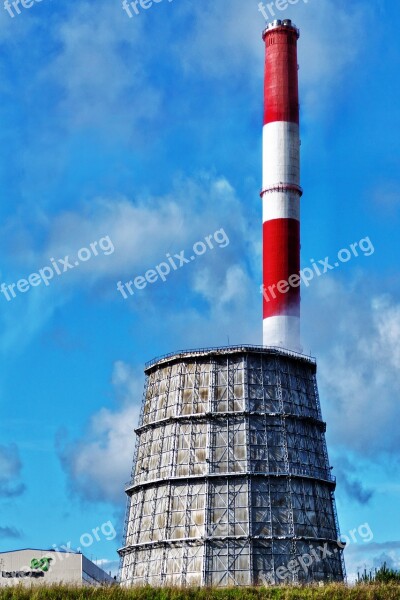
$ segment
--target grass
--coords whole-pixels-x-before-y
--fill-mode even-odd
[[[50,587],[39,587],[35,586],[30,588],[20,586],[7,588],[0,588],[0,600],[163,600],[323,600],[400,600],[400,583],[395,583],[359,585],[353,587],[335,584],[323,586],[295,587],[241,588],[222,589],[192,588],[179,589],[173,588],[134,588],[126,590],[117,586],[110,588],[49,586]]]

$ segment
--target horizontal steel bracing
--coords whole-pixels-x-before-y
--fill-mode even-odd
[[[215,536],[201,539],[183,538],[179,538],[161,541],[154,541],[146,543],[127,546],[119,550],[120,554],[123,555],[127,554],[135,550],[141,550],[153,548],[160,548],[181,547],[186,545],[193,546],[198,546],[204,544],[205,542],[235,540],[247,541],[256,540],[272,541],[276,540],[283,541],[298,541],[321,544],[326,543],[335,549],[337,546],[337,540],[318,539],[314,537],[287,537],[283,536],[279,537],[261,535],[251,537],[247,536]]]
[[[160,420],[154,423],[149,423],[135,429],[134,431],[137,435],[149,429],[150,429],[164,425],[171,424],[177,421],[186,421],[191,422],[195,420],[202,422],[206,422],[207,419],[215,419],[223,417],[231,417],[233,413],[204,413],[202,414],[196,414],[175,416]],[[295,415],[287,413],[272,413],[266,414],[262,412],[252,411],[234,412],[236,417],[258,416],[270,418],[271,417],[282,417],[287,419],[291,417],[301,421],[303,420],[316,425],[325,433],[326,431],[326,423],[312,417]]]
[[[333,491],[336,487],[336,481],[335,477],[324,479],[313,477],[305,473],[295,473],[292,469],[292,471],[284,473],[269,472],[265,473],[253,472],[244,474],[247,475],[251,475],[252,479],[259,478],[284,478],[288,477],[301,479],[322,481],[328,485]],[[137,490],[165,484],[165,479],[155,479],[149,481],[138,483],[128,483],[125,488],[125,492],[130,496]],[[213,474],[209,473],[201,476],[179,477],[169,478],[168,482],[175,483],[194,481],[197,479],[210,479],[221,478],[221,474]],[[224,473],[223,477],[224,479],[233,478],[237,478],[237,473],[233,472],[231,473]]]
[[[290,573],[290,581],[343,580],[344,572],[341,551],[335,542],[339,535],[333,493],[335,482],[329,466],[325,440],[325,424],[322,420],[316,381],[316,365],[312,359],[275,349],[247,347],[194,351],[166,357],[148,367],[131,482],[127,486],[128,502],[124,546],[121,550],[121,580],[126,585],[248,585],[279,581],[276,570],[302,554],[326,545],[330,553],[314,562],[306,572]]]

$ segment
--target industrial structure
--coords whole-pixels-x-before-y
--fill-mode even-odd
[[[299,33],[290,20],[274,22],[265,29],[266,59],[263,188],[264,256],[264,345],[193,350],[169,355],[146,364],[146,381],[131,480],[125,489],[128,497],[123,547],[119,551],[121,584],[126,585],[160,585],[243,586],[289,582],[343,581],[345,574],[334,496],[335,483],[329,464],[317,386],[315,360],[300,353],[300,293],[298,284],[300,265],[300,185],[297,44]],[[282,282],[294,283],[285,291],[280,292]]]
[[[300,336],[300,199],[302,192],[300,185],[300,152],[297,42],[300,32],[292,25],[290,20],[273,22],[265,31],[263,37],[266,45],[264,121],[263,134],[263,185],[261,194],[263,206],[263,341],[264,345],[281,347],[301,352]]]
[[[0,552],[0,587],[12,587],[18,585],[24,585],[28,586],[37,585],[41,586],[46,585],[64,584],[82,586],[112,585],[117,583],[113,577],[79,552],[56,550],[48,550],[29,548],[5,552]]]

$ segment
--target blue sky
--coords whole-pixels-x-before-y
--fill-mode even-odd
[[[114,570],[125,510],[124,484],[130,477],[133,439],[143,388],[145,361],[176,349],[242,343],[261,343],[261,205],[260,201],[263,55],[261,34],[265,22],[254,0],[165,0],[129,19],[119,0],[40,2],[12,17],[0,10],[0,136],[0,283],[15,283],[58,259],[109,236],[115,252],[100,253],[81,265],[8,301],[0,294],[0,551],[20,547],[80,546],[81,535],[111,520],[116,532],[115,540],[98,540],[84,551]],[[376,251],[370,256],[361,255],[316,280],[302,293],[304,350],[318,357],[320,393],[331,461],[339,482],[336,495],[341,529],[345,533],[367,522],[374,534],[373,543],[353,543],[346,552],[348,571],[386,561],[400,568],[400,531],[396,511],[400,498],[399,465],[400,304],[399,253],[399,68],[398,29],[400,7],[393,1],[308,0],[279,14],[300,26],[299,56],[301,89],[302,187],[302,263],[337,256],[338,251],[368,236]],[[115,284],[133,279],[223,227],[230,240],[228,247],[215,249],[124,301]]]

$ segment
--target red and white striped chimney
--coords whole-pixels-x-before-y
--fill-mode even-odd
[[[263,136],[263,185],[261,194],[263,205],[263,342],[265,346],[274,346],[293,350],[297,352],[301,351],[300,337],[300,200],[302,193],[300,186],[300,152],[297,42],[300,33],[290,20],[271,22],[263,33],[266,49],[264,98],[265,102]]]

